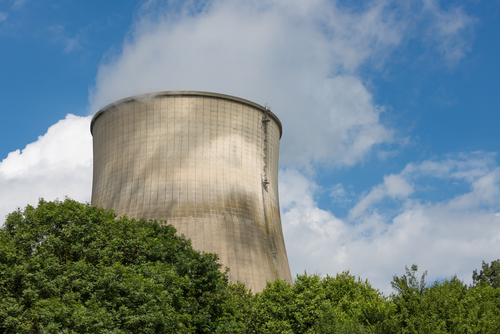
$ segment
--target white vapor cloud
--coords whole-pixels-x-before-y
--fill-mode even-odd
[[[372,96],[357,73],[361,65],[369,63],[379,67],[390,58],[391,52],[405,40],[419,34],[412,27],[422,24],[444,54],[444,58],[456,61],[464,55],[468,45],[463,33],[471,30],[473,22],[461,9],[443,10],[436,1],[412,0],[409,5],[387,0],[369,1],[358,11],[340,5],[335,1],[320,0],[308,1],[250,1],[218,0],[202,2],[160,1],[151,0],[144,3],[136,16],[135,24],[124,42],[121,53],[112,56],[99,67],[95,86],[89,95],[91,114],[112,102],[129,96],[163,90],[195,90],[219,92],[246,98],[261,104],[269,103],[284,125],[281,158],[282,163],[307,167],[316,162],[332,166],[351,166],[363,160],[367,153],[381,144],[394,142],[395,132],[380,122],[379,116],[385,108],[374,103]]]
[[[28,203],[35,206],[41,197],[47,200],[62,199],[67,196],[82,202],[90,201],[92,166],[92,149],[90,129],[90,117],[80,117],[68,114],[66,118],[51,126],[45,135],[39,137],[37,141],[29,144],[22,150],[17,150],[9,153],[7,157],[0,162],[0,225],[3,225],[5,216],[19,207],[24,208]]]
[[[394,132],[380,123],[379,116],[384,108],[373,103],[372,96],[355,72],[362,63],[371,58],[383,55],[400,42],[399,22],[394,22],[384,5],[376,5],[358,14],[337,8],[335,2],[321,1],[304,2],[298,1],[219,1],[210,2],[199,12],[193,14],[186,5],[177,14],[161,15],[163,7],[154,1],[147,2],[138,18],[130,37],[125,41],[122,53],[100,67],[90,99],[92,112],[118,99],[137,94],[165,90],[192,90],[213,91],[243,97],[262,104],[269,103],[284,125],[284,133],[281,158],[282,163],[319,162],[334,165],[352,165],[363,159],[373,146],[392,141]]]

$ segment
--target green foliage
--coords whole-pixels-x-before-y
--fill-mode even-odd
[[[239,282],[237,283],[230,283],[227,288],[226,299],[223,308],[224,313],[219,319],[219,324],[216,333],[244,333],[248,325],[251,321],[252,308],[255,301],[255,296],[247,289],[243,283]]]
[[[401,276],[394,276],[392,283],[395,293],[386,299],[366,281],[358,279],[346,272],[329,277],[322,278],[316,275],[298,275],[294,285],[279,280],[269,283],[261,293],[253,295],[246,290],[243,285],[233,285],[230,289],[231,298],[226,301],[223,325],[218,328],[221,333],[385,333],[500,333],[500,290],[483,284],[475,288],[468,287],[456,277],[428,285],[425,280],[427,273],[418,276],[418,267],[414,265]]]
[[[98,332],[121,333],[178,333],[214,331],[217,325],[217,320],[223,312],[227,281],[226,275],[220,272],[216,255],[199,253],[193,250],[189,241],[177,236],[173,227],[143,220],[137,221],[126,218],[115,219],[115,213],[66,199],[62,202],[47,202],[40,200],[37,208],[28,206],[9,215],[4,226],[0,231],[0,333],[71,333]]]
[[[356,279],[346,271],[334,277],[328,276],[322,279],[316,275],[298,275],[295,284],[292,286],[283,281],[277,280],[269,283],[264,291],[256,296],[251,318],[248,327],[248,332],[253,333],[372,333],[389,327],[390,317],[394,309],[391,303],[385,300],[378,291],[372,288],[367,281]]]
[[[455,276],[449,280],[437,281],[428,287],[425,282],[425,272],[419,281],[416,274],[418,267],[414,264],[410,270],[406,269],[406,274],[399,277],[395,276],[391,284],[397,293],[391,296],[393,302],[397,308],[395,319],[399,322],[400,333],[500,333],[500,294],[497,289],[487,286],[482,286],[475,288],[469,288]]]
[[[474,285],[468,287],[456,277],[427,285],[425,271],[419,278],[417,265],[413,265],[401,276],[394,276],[391,284],[396,292],[387,299],[366,280],[357,279],[348,272],[322,278],[317,275],[298,275],[294,285],[278,280],[269,283],[261,293],[253,294],[242,283],[228,284],[226,274],[221,272],[216,255],[193,251],[189,241],[176,235],[173,227],[143,220],[116,219],[115,213],[67,199],[61,203],[40,201],[37,208],[28,206],[9,215],[4,227],[0,229],[0,333],[298,333],[500,333],[500,259],[482,266],[480,273],[473,272]]]
[[[427,275],[427,270],[423,273],[420,279],[417,278],[416,273],[418,270],[418,266],[414,263],[409,270],[405,265],[405,270],[406,274],[402,275],[401,277],[393,276],[393,280],[391,283],[392,288],[396,290],[399,295],[404,298],[406,296],[416,294],[423,294],[425,291],[426,282],[425,284],[425,278]]]
[[[473,270],[473,286],[476,286],[480,284],[484,284],[489,285],[495,288],[500,288],[500,259],[491,262],[491,266],[483,261],[482,264],[482,269],[478,275],[477,270]]]

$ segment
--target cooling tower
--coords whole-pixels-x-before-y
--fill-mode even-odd
[[[179,233],[191,239],[194,248],[202,251],[217,253],[222,264],[230,268],[229,280],[243,282],[254,291],[261,291],[269,281],[279,278],[292,282],[284,241],[280,217],[278,191],[278,166],[279,144],[282,130],[280,121],[273,113],[258,104],[237,97],[205,92],[180,91],[155,93],[127,98],[106,106],[93,117],[91,124],[94,152],[92,204],[116,211],[119,216],[163,220],[175,227]]]

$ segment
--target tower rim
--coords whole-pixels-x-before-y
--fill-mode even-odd
[[[199,91],[160,91],[156,92],[136,95],[124,98],[111,103],[100,109],[92,118],[90,126],[90,131],[93,136],[93,127],[98,118],[108,111],[117,106],[136,101],[147,101],[159,97],[165,96],[174,97],[178,96],[195,97],[209,97],[241,103],[255,108],[259,110],[264,114],[266,113],[266,108],[263,106],[251,101],[235,96],[211,92]],[[267,116],[274,120],[278,126],[281,140],[282,134],[282,124],[278,117],[271,111],[267,110]]]

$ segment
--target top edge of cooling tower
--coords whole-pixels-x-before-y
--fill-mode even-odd
[[[133,96],[122,99],[109,104],[100,110],[93,116],[90,127],[91,134],[93,135],[93,125],[100,116],[107,111],[113,108],[126,103],[137,101],[145,101],[164,96],[177,96],[200,97],[209,97],[232,101],[248,105],[260,110],[264,113],[266,111],[265,107],[251,101],[241,98],[229,95],[210,92],[196,91],[160,91],[162,92],[157,92],[138,95]],[[268,109],[268,116],[274,120],[279,128],[281,139],[282,133],[282,125],[278,117]]]

